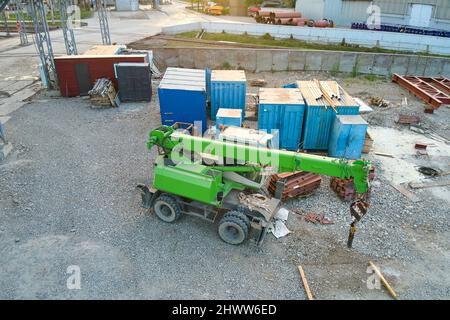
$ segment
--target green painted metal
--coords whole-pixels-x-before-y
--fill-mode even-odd
[[[231,189],[242,190],[246,187],[235,182],[229,181],[222,176],[222,172],[228,171],[235,172],[249,172],[259,170],[265,166],[270,166],[275,172],[292,172],[300,170],[342,178],[353,178],[356,191],[361,194],[367,193],[369,188],[368,177],[370,166],[370,161],[359,160],[351,161],[274,149],[268,149],[214,140],[178,133],[171,127],[163,126],[150,132],[147,146],[150,150],[155,144],[163,150],[177,164],[173,166],[156,166],[154,187],[159,189],[220,207],[221,202],[216,197],[221,191],[224,198]],[[243,164],[228,166],[220,164],[209,166],[192,163],[186,165],[187,160],[179,155],[179,150],[206,154],[217,157],[218,159],[231,158]]]

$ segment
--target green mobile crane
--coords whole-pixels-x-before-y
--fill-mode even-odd
[[[265,148],[238,143],[209,139],[192,135],[188,132],[181,132],[170,126],[162,126],[151,131],[147,145],[149,151],[154,146],[158,147],[159,154],[155,161],[152,186],[138,185],[142,196],[143,207],[153,209],[158,218],[169,223],[176,221],[182,213],[197,216],[213,222],[219,214],[224,213],[219,223],[218,232],[222,240],[230,244],[238,245],[248,239],[257,245],[261,244],[274,216],[280,208],[280,200],[265,195],[262,188],[266,171],[275,172],[286,172],[303,171],[343,178],[353,178],[358,197],[351,207],[351,215],[355,218],[351,226],[348,245],[351,246],[356,228],[355,225],[367,211],[368,206],[367,197],[369,187],[368,176],[371,162],[362,160],[350,161],[281,150]]]

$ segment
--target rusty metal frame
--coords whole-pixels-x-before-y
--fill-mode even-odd
[[[405,88],[416,96],[420,98],[432,108],[427,108],[428,111],[432,111],[438,109],[441,105],[445,105],[450,104],[450,79],[443,77],[438,78],[428,77],[404,76],[397,75],[399,74],[393,74],[392,81],[400,85]]]

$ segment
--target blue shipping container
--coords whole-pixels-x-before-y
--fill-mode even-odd
[[[219,108],[237,109],[241,109],[245,117],[246,93],[246,81],[245,72],[242,70],[213,70],[211,74],[211,83],[210,85],[211,95],[210,99],[211,103],[211,119],[215,121],[217,112]]]
[[[320,90],[313,81],[298,81],[297,84],[305,99],[306,107],[302,138],[302,149],[309,150],[328,150],[331,129],[337,114],[325,99],[318,97]],[[339,98],[334,96],[333,99],[336,109],[338,115],[359,115],[359,106],[351,96],[349,95],[333,81],[321,81],[327,89],[340,90]]]
[[[172,125],[176,122],[181,122],[190,123],[201,122],[201,130],[202,134],[207,129],[206,114],[206,87],[205,70],[174,68],[167,68],[158,88],[158,92],[160,105],[161,121],[163,125]]]
[[[207,68],[205,70],[206,81],[206,85],[207,97],[208,101],[210,101],[211,93],[211,73],[212,73],[211,69]]]
[[[241,127],[242,125],[242,110],[238,109],[224,109],[220,108],[217,113],[216,120],[216,130],[219,131],[221,125],[226,126],[230,126]]]
[[[329,143],[328,155],[332,157],[341,158],[352,160],[360,159],[363,148],[368,125],[368,123],[359,115],[337,115],[334,121]]]
[[[301,137],[305,107],[304,101],[301,93],[299,89],[281,88],[262,88],[259,93],[258,124],[258,129],[265,130],[269,133],[273,133],[278,129],[279,144],[280,148],[290,150],[297,150],[301,141]]]

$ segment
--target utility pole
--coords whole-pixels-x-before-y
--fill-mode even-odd
[[[106,5],[106,0],[97,0],[98,17],[99,17],[100,28],[102,39],[103,46],[104,45],[110,45],[111,43],[107,14]]]
[[[70,0],[59,0],[59,8],[60,14],[61,26],[63,33],[66,51],[67,55],[77,55],[77,48],[74,34],[73,27],[72,25],[68,25],[67,22],[68,19],[67,14],[68,5],[72,5],[72,1]]]
[[[30,0],[29,7],[29,12],[32,18],[35,34],[35,42],[40,58],[42,66],[44,80],[47,84],[49,88],[56,88],[58,87],[54,62],[54,56],[47,22],[46,17],[45,8],[42,0]]]

